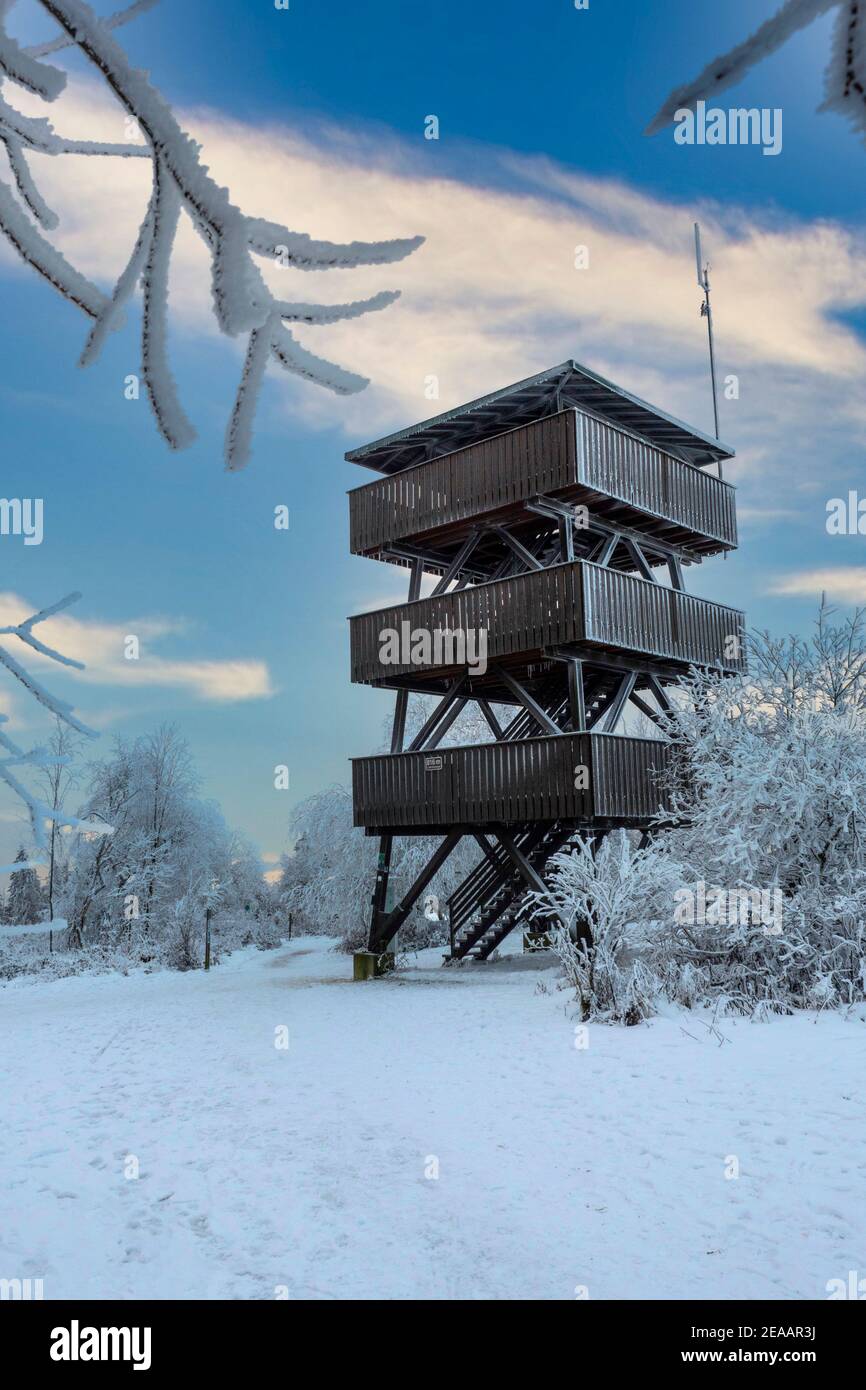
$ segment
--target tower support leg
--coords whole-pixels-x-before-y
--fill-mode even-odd
[[[385,834],[380,839],[376,876],[371,902],[372,907],[370,929],[371,941],[385,915],[393,846],[393,835]],[[408,690],[399,689],[396,698],[390,750],[393,755],[403,750],[408,704]],[[417,558],[412,564],[408,597],[409,603],[418,599],[423,575],[423,562]]]
[[[384,952],[398,930],[408,916],[417,899],[445,862],[462,837],[462,831],[452,831],[446,836],[396,908],[390,913],[385,915],[371,928],[369,950],[377,954]]]

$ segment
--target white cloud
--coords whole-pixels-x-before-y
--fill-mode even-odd
[[[77,679],[89,684],[135,687],[159,687],[180,689],[201,700],[217,702],[239,701],[269,696],[274,693],[267,665],[259,660],[209,660],[198,658],[179,659],[161,656],[155,649],[162,639],[184,633],[185,625],[177,620],[161,618],[135,619],[124,625],[87,620],[63,613],[40,624],[35,634],[48,646],[86,665],[84,671],[74,673]],[[18,624],[37,610],[38,606],[11,592],[0,593],[0,626]],[[50,668],[56,673],[69,671],[35,652],[27,651],[16,638],[3,638],[13,653],[27,668],[44,673]],[[140,656],[136,661],[124,657],[124,643],[128,634],[139,638]]]
[[[823,592],[831,599],[853,604],[866,604],[866,566],[856,566],[847,568],[829,568],[801,571],[780,578],[771,585],[769,592],[779,595],[816,597]]]
[[[708,428],[711,419],[706,362],[706,341],[693,265],[692,222],[699,215],[713,268],[720,371],[739,377],[739,400],[722,402],[722,434],[739,449],[729,475],[749,489],[740,502],[767,518],[810,505],[802,491],[816,479],[815,458],[826,487],[850,477],[866,437],[866,347],[838,315],[866,304],[866,241],[860,233],[830,222],[806,222],[734,207],[680,205],[613,180],[585,176],[544,160],[488,150],[484,182],[427,174],[423,140],[413,146],[353,129],[321,130],[303,139],[293,127],[252,128],[211,111],[180,112],[184,124],[202,145],[204,161],[241,207],[317,236],[341,239],[386,237],[422,232],[429,240],[412,258],[391,267],[309,274],[267,266],[267,276],[284,297],[341,300],[400,286],[404,296],[395,307],[352,323],[298,331],[305,345],[373,377],[373,386],[361,396],[344,400],[274,372],[268,405],[312,425],[342,426],[350,442],[361,442],[573,356],[675,414]],[[35,158],[33,162],[46,194],[63,213],[58,243],[78,266],[104,283],[124,266],[148,192],[147,162]],[[187,223],[179,240],[171,290],[176,329],[213,334],[207,254]],[[81,136],[123,138],[123,115],[99,87],[78,80],[51,112],[59,129]],[[423,383],[430,374],[440,378],[440,399],[426,400]],[[574,247],[589,247],[590,269],[574,269]],[[227,348],[240,359],[243,343]]]

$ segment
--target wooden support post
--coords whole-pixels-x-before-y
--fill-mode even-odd
[[[558,523],[561,560],[565,563],[574,561],[575,557],[574,536],[573,521],[569,518],[562,517]]]
[[[482,713],[496,740],[501,742],[504,737],[504,732],[495,715],[488,701],[478,694],[476,701]]]
[[[662,726],[662,720],[658,712],[656,711],[639,696],[633,690],[630,697],[632,703],[651,721],[658,726]]]
[[[521,560],[528,570],[540,570],[544,568],[540,561],[519,541],[503,526],[495,526],[492,528],[513,553],[517,559]]]
[[[457,577],[477,544],[480,537],[480,531],[475,528],[452,561],[440,580],[432,591],[430,597],[437,596],[447,590],[449,584]]]
[[[586,714],[584,680],[583,663],[581,659],[572,659],[567,662],[567,673],[569,704],[572,732],[584,732],[586,728]]]
[[[541,877],[518,848],[510,834],[503,830],[499,830],[494,833],[497,839],[513,864],[522,876],[528,887],[538,892],[545,893],[547,888]]]
[[[382,954],[409,914],[417,899],[444,863],[462,837],[462,831],[452,831],[443,839],[438,848],[397,907],[381,921],[375,929],[371,929],[369,950],[378,955]]]
[[[673,713],[673,707],[661,683],[654,675],[648,676],[648,683],[660,706],[664,713],[669,714]]]
[[[504,668],[497,667],[496,672],[503,682],[546,734],[560,734],[562,731],[521,684]]]
[[[655,583],[656,581],[655,575],[640,545],[632,539],[628,539],[625,543],[627,548],[633,559],[642,577],[650,582]]]
[[[393,835],[385,834],[380,839],[376,876],[372,898],[372,909],[370,929],[371,942],[385,916],[386,903],[393,845]]]
[[[466,684],[467,680],[466,674],[457,676],[448,691],[442,699],[411,743],[408,751],[418,751],[425,747],[433,736],[440,722],[448,716]],[[449,724],[457,717],[452,713]],[[460,704],[460,709],[466,701],[465,697]]]
[[[399,689],[397,694],[394,719],[392,728],[391,749],[392,754],[402,752],[403,746],[409,693],[407,689]]]
[[[376,931],[385,912],[393,846],[393,835],[383,835],[380,840],[376,877],[371,902],[370,936]],[[402,689],[397,692],[391,739],[391,754],[402,752],[408,706],[408,690]],[[413,602],[419,597],[424,568],[423,561],[419,556],[412,560],[408,597],[408,601]]]
[[[616,694],[606,714],[605,727],[605,732],[613,732],[621,716],[623,710],[633,691],[637,677],[635,673],[630,673],[623,676]]]
[[[616,535],[609,535],[603,542],[601,546],[597,558],[593,561],[602,567],[607,567],[616,549],[620,538]]]

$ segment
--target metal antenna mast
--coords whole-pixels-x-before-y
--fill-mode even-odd
[[[714,344],[713,323],[710,294],[709,263],[703,260],[700,226],[696,221],[694,226],[697,275],[698,283],[704,294],[704,302],[701,307],[701,316],[707,319],[711,378],[716,439],[720,437]],[[720,461],[719,466],[720,477],[722,470]]]

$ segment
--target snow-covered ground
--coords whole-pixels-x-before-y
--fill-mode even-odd
[[[352,984],[351,961],[320,939],[303,939],[274,952],[243,951],[212,972],[13,983],[0,991],[2,1102],[0,1110],[0,1278],[44,1277],[45,1297],[291,1298],[574,1298],[582,1285],[590,1298],[825,1298],[827,1281],[866,1271],[866,1153],[863,1099],[866,1029],[862,1020],[804,1016],[759,1025],[724,1021],[722,1044],[694,1015],[673,1015],[633,1029],[591,1027],[587,1049],[576,1048],[573,1011],[547,959],[514,957],[486,967],[442,970],[437,951],[419,956],[417,967],[387,981]]]

